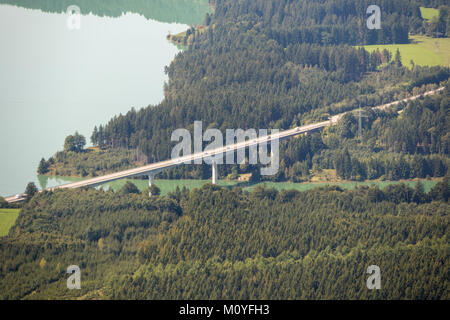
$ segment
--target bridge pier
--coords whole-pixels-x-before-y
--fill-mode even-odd
[[[215,185],[218,183],[218,172],[217,163],[214,161],[212,161],[212,184]]]
[[[149,194],[150,198],[152,196],[151,189],[151,188],[154,183],[154,174],[150,174],[148,175],[149,179]]]

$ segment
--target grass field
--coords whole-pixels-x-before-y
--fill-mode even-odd
[[[7,235],[9,230],[14,224],[19,214],[20,209],[0,209],[0,237]]]
[[[356,182],[323,182],[301,183],[279,182],[268,182],[253,184],[245,183],[234,181],[219,180],[219,186],[225,187],[240,186],[245,190],[251,190],[260,185],[264,185],[270,188],[274,188],[278,190],[293,190],[304,191],[319,187],[334,185],[338,186],[344,189],[353,189],[358,186],[367,185],[377,185],[382,189],[388,185],[401,183],[398,181],[378,181]],[[185,187],[189,189],[199,188],[205,184],[210,183],[210,180],[155,180],[155,185],[161,189],[161,194],[164,195],[170,192],[175,191],[177,186],[181,189],[181,188]],[[127,180],[120,180],[104,185],[105,189],[110,188],[115,191],[119,190],[124,185]],[[141,191],[145,190],[148,186],[148,180],[136,180],[130,179]],[[433,188],[437,181],[433,180],[422,180],[426,193]],[[417,181],[404,181],[407,185],[414,187]]]
[[[265,182],[256,184],[252,184],[244,182],[224,180],[219,180],[219,186],[226,187],[239,186],[246,190],[250,190],[260,185],[264,184],[268,187],[272,187],[278,190],[284,190],[289,189],[301,191],[309,190],[318,187],[329,185],[337,185],[344,189],[351,189],[361,185],[378,185],[381,189],[390,184],[395,184],[404,182],[413,187],[418,182],[414,180],[400,181],[365,181],[367,182],[336,181],[337,177],[334,170],[323,170],[321,175],[316,176],[317,181],[302,183],[280,182]],[[161,190],[161,195],[166,195],[167,193],[175,191],[177,186],[181,189],[185,187],[189,189],[200,188],[204,185],[211,182],[211,180],[171,180],[159,179],[154,182]],[[98,188],[111,189],[115,191],[120,190],[127,181],[131,181],[137,186],[140,191],[144,191],[148,186],[148,180],[132,179],[123,179],[104,184]],[[426,193],[438,182],[435,180],[422,180]],[[69,181],[81,181],[81,178],[57,177],[61,183],[66,183]],[[50,178],[47,175],[42,177]]]
[[[332,186],[338,186],[344,189],[353,189],[359,186],[364,186],[377,185],[382,189],[391,184],[397,184],[401,182],[397,181],[379,181],[357,182],[321,182],[301,183],[279,182],[267,182],[252,184],[243,182],[233,181],[219,180],[219,186],[224,187],[240,186],[245,190],[251,190],[259,186],[263,185],[269,188],[274,188],[278,190],[291,190],[306,191],[317,187]],[[189,189],[199,188],[206,184],[211,182],[211,180],[156,180],[155,183],[161,190],[161,194],[165,195],[170,192],[175,191],[177,186],[181,189],[185,187]],[[15,222],[19,213],[20,209],[0,209],[0,237],[7,235],[9,230]],[[104,185],[103,188],[108,189],[110,188],[115,191],[119,190],[127,181],[131,181],[142,191],[148,187],[148,180],[143,180],[132,179],[128,180],[119,180]],[[426,192],[430,191],[436,184],[437,180],[422,180]],[[418,181],[403,181],[412,188]]]
[[[198,188],[202,187],[203,185],[211,182],[211,180],[156,180],[155,183],[156,186],[161,189],[161,195],[165,195],[170,192],[175,191],[177,186],[181,189],[185,187],[189,189]],[[110,188],[115,191],[120,190],[126,181],[130,181],[134,183],[138,188],[141,191],[145,190],[148,186],[148,180],[128,179],[130,180],[120,180],[105,184],[102,186],[106,189]],[[219,180],[219,185],[223,187],[232,186],[239,184],[234,181]]]
[[[450,38],[442,38],[436,39],[424,36],[411,36],[411,44],[379,45],[363,46],[369,51],[382,50],[386,49],[390,51],[395,58],[397,47],[400,51],[402,62],[404,65],[410,68],[412,67],[411,60],[417,65],[424,66],[438,66],[436,65],[450,66]]]
[[[438,9],[430,8],[420,7],[421,14],[423,19],[428,20],[426,21],[431,21],[434,17],[438,17],[439,15],[439,11]]]

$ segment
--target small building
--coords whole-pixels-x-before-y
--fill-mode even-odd
[[[247,182],[250,181],[252,174],[250,173],[248,174],[243,174],[239,175],[238,180],[239,181],[243,181]]]

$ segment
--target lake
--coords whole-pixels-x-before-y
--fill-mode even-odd
[[[164,67],[169,65],[180,50],[166,39],[167,33],[178,33],[187,29],[189,24],[201,24],[204,16],[209,10],[206,0],[164,0],[149,1],[145,8],[139,8],[137,0],[119,1],[110,9],[104,1],[24,1],[0,1],[0,115],[0,195],[7,196],[23,192],[27,183],[33,181],[40,186],[36,170],[40,159],[50,157],[58,150],[62,150],[65,137],[77,131],[85,136],[88,142],[94,126],[108,122],[113,116],[126,113],[133,107],[137,109],[159,103],[163,98],[163,85],[168,79],[164,72]],[[80,29],[72,29],[64,6],[75,3],[81,8]],[[45,186],[49,187],[68,182],[62,179],[45,179]]]

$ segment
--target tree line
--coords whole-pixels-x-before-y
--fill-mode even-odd
[[[73,299],[79,297],[86,299],[341,299],[448,299],[447,281],[448,241],[448,213],[449,181],[447,177],[426,194],[420,182],[413,188],[401,184],[389,186],[381,190],[376,186],[344,191],[337,187],[319,188],[305,192],[283,191],[259,187],[250,192],[237,188],[230,189],[209,185],[189,191],[179,189],[163,197],[136,194],[128,187],[118,192],[91,189],[61,190],[36,194],[25,204],[8,236],[0,239],[0,295],[2,299]],[[383,290],[368,291],[365,284],[367,266],[377,264],[382,270]],[[74,264],[82,269],[82,290],[66,290],[66,267]]]

